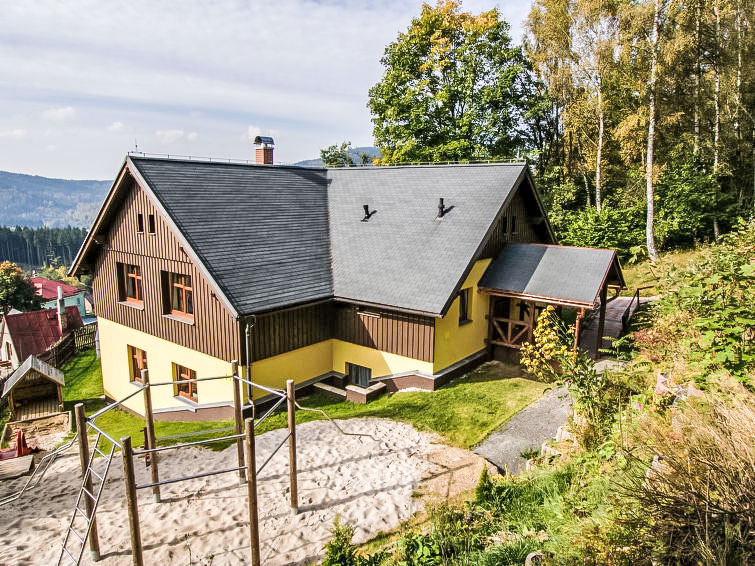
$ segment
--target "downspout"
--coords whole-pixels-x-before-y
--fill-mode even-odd
[[[246,379],[251,382],[252,380],[252,366],[250,342],[251,342],[251,333],[255,323],[255,317],[251,315],[247,320],[245,328],[245,340],[246,374]],[[252,416],[253,420],[255,417],[255,406],[253,400],[253,389],[251,383],[246,383],[248,399],[251,406]]]

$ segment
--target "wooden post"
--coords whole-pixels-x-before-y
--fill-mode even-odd
[[[584,315],[584,308],[580,308],[576,318],[575,325],[575,331],[574,344],[573,348],[575,351],[578,349],[579,341],[579,336],[581,321]]]
[[[127,506],[132,552],[132,562],[134,566],[144,566],[143,553],[138,512],[138,505],[131,438],[127,436],[121,438],[121,443]]]
[[[604,284],[600,294],[600,303],[599,320],[596,344],[596,359],[600,358],[600,350],[602,347],[604,328],[606,310],[607,290],[607,284]]]
[[[81,470],[84,481],[83,485],[89,493],[94,493],[92,482],[91,474],[87,473],[90,457],[88,442],[86,417],[83,403],[77,403],[74,410],[76,423],[77,434],[79,441],[79,450]],[[98,532],[96,519],[93,515],[94,507],[94,503],[90,497],[84,494],[83,498],[85,502],[87,516],[91,518],[91,526],[89,536],[89,540],[90,554],[93,561],[99,561],[100,557],[100,550]]]
[[[290,505],[292,514],[298,514],[298,494],[297,471],[296,441],[295,404],[295,386],[293,380],[287,380],[286,383],[288,422],[289,436],[288,442],[289,446],[289,464],[290,492]]]
[[[247,450],[246,453],[246,468],[248,495],[250,534],[251,562],[252,566],[261,566],[259,534],[256,470],[255,439],[253,419],[247,418],[245,421],[245,429]]]
[[[144,400],[147,444],[146,449],[154,449],[156,446],[156,439],[152,406],[151,389],[148,370],[144,369],[140,371],[144,388]],[[159,482],[158,457],[158,453],[154,452],[149,454],[151,482],[155,484]],[[154,485],[152,489],[155,503],[161,503],[160,485]]]
[[[489,301],[488,328],[488,341],[487,345],[488,353],[488,358],[493,359],[495,351],[495,345],[493,344],[494,334],[494,321],[495,311],[496,297],[492,295],[488,295]]]
[[[234,415],[236,435],[243,435],[242,416],[242,401],[240,387],[240,383],[238,379],[239,374],[238,365],[238,361],[235,360],[231,362],[232,367],[233,383]],[[244,439],[239,436],[236,441],[238,464],[239,468],[243,468],[245,464],[244,457]],[[239,483],[244,483],[246,479],[244,468],[238,470]]]
[[[531,344],[533,340],[535,321],[535,302],[533,301],[529,303],[528,329],[528,340]]]

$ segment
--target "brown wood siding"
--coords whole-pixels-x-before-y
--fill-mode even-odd
[[[254,328],[252,332],[252,344],[253,360],[259,360],[285,353],[292,350],[304,347],[332,338],[332,307],[326,303],[306,306],[300,308],[271,313],[255,317]]]
[[[348,305],[337,304],[334,308],[334,337],[345,341],[391,353],[432,363],[434,354],[434,318],[394,312],[382,309],[361,309]]]
[[[491,234],[478,259],[495,258],[507,243],[552,243],[543,224],[537,226],[533,224],[532,218],[540,215],[533,198],[528,200],[523,193],[530,191],[529,186],[523,185],[512,198],[503,215]],[[515,217],[516,232],[511,232],[511,217]]]
[[[145,194],[129,176],[122,181],[131,185],[125,195],[124,200],[105,238],[105,243],[97,258],[92,286],[97,315],[112,321],[224,360],[240,359],[240,337],[238,324],[213,292],[207,281],[182,249],[167,224]],[[192,280],[194,307],[194,324],[189,324],[163,316],[164,302],[161,286],[161,271],[190,275]],[[145,308],[139,309],[119,303],[117,263],[138,265],[141,269]],[[146,233],[148,214],[155,214],[156,234]],[[143,214],[145,219],[145,233],[137,233],[137,213]]]
[[[333,338],[395,354],[429,362],[433,362],[434,334],[434,322],[433,318],[397,313],[389,310],[371,309],[365,314],[352,305],[330,302],[256,316],[252,339],[253,359],[260,360]]]

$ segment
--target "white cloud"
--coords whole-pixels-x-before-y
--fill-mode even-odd
[[[16,128],[9,130],[0,130],[0,138],[22,138],[26,136],[27,132],[24,128]]]
[[[155,132],[155,134],[161,143],[165,145],[174,143],[184,137],[184,131],[179,129],[172,129],[170,130],[159,130]]]
[[[198,137],[198,133],[196,132],[189,132],[186,137],[187,141],[192,142],[196,141]]]
[[[108,130],[112,132],[119,132],[123,130],[124,126],[123,122],[119,121],[114,121],[109,125]]]
[[[57,146],[53,144],[48,144],[46,148],[48,152],[54,152],[57,148]]]
[[[46,110],[42,113],[42,117],[44,120],[53,121],[59,122],[67,120],[73,117],[76,113],[75,109],[71,106],[64,107],[56,108],[51,108]]]

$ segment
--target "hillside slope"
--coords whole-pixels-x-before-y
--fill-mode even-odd
[[[56,227],[74,226],[89,227],[111,185],[111,181],[58,179],[0,171],[0,202],[4,203],[0,211],[0,225],[37,227],[41,226]]]

